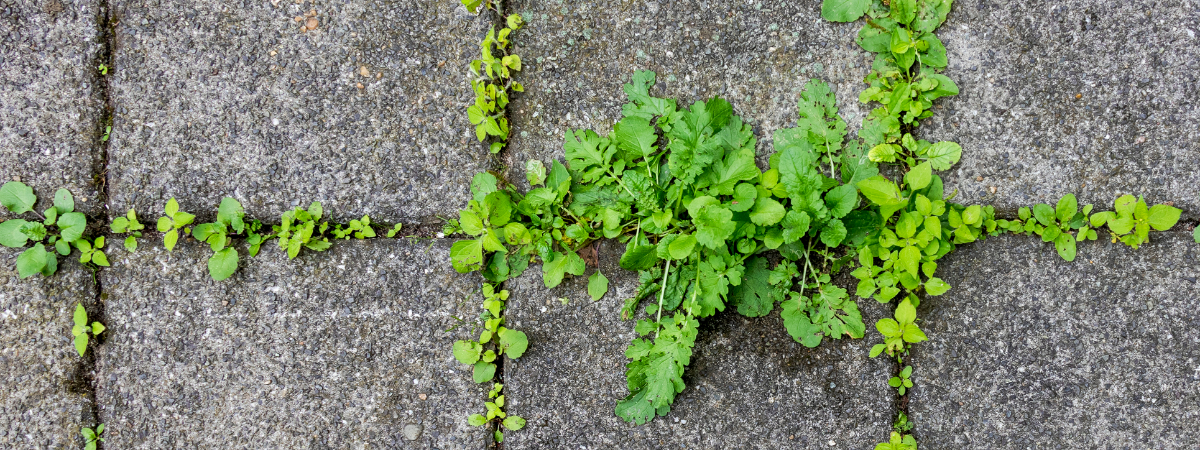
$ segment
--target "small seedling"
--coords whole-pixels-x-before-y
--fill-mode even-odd
[[[137,242],[136,238],[142,237],[142,231],[145,227],[139,222],[135,211],[132,208],[128,210],[126,215],[122,217],[116,217],[110,225],[110,230],[114,233],[128,233],[131,234],[124,239],[124,248],[131,253],[137,250]]]
[[[105,244],[105,238],[99,235],[93,242],[89,242],[87,238],[82,238],[74,241],[73,244],[81,253],[79,261],[82,263],[92,263],[97,266],[108,267],[110,265],[105,254],[102,250]]]
[[[88,318],[87,313],[82,304],[78,304],[73,317],[74,325],[72,332],[74,339],[74,345],[80,356],[83,357],[86,351],[89,338],[88,333],[97,336],[105,330],[105,326],[98,322],[92,322],[90,326],[88,324]]]
[[[208,261],[208,267],[211,278],[215,281],[225,280],[237,270],[239,257],[235,248],[228,246],[232,243],[229,235],[243,233],[246,227],[243,207],[237,200],[230,197],[224,197],[219,205],[216,222],[199,224],[192,229],[192,236],[199,241],[208,243],[214,252]]]
[[[109,68],[107,65],[102,63],[97,68],[102,76],[106,76],[108,74]]]
[[[352,236],[356,239],[363,239],[376,237],[376,233],[371,226],[371,221],[368,215],[364,215],[361,219],[352,220],[348,225],[336,224],[332,233],[335,239],[348,239]]]
[[[877,444],[874,450],[918,450],[918,446],[915,438],[911,435],[906,435],[902,436],[899,432],[892,431],[889,442]]]
[[[519,55],[509,53],[511,43],[508,38],[511,33],[521,28],[523,21],[519,15],[514,14],[507,17],[506,26],[497,33],[493,26],[481,43],[481,59],[473,60],[469,67],[474,77],[470,83],[476,95],[475,103],[468,107],[468,117],[471,123],[475,125],[477,138],[481,143],[490,135],[498,139],[489,146],[491,153],[498,153],[502,148],[509,135],[509,126],[505,111],[509,98],[509,91],[522,92],[523,88],[521,84],[512,80],[512,72],[521,70],[522,66]],[[462,0],[469,10],[475,11],[479,5],[479,0]]]
[[[112,127],[110,126],[106,126],[105,131],[101,138],[102,143],[103,142],[107,142],[109,140]]]
[[[104,438],[100,436],[104,431],[105,425],[102,423],[97,425],[94,429],[86,427],[81,428],[81,434],[85,442],[85,450],[96,450],[97,448],[98,442],[104,442]]]
[[[885,337],[885,343],[875,345],[870,352],[870,357],[875,357],[885,351],[890,356],[894,356],[898,353],[906,350],[907,344],[921,342],[928,339],[915,323],[916,315],[916,309],[906,298],[900,303],[894,314],[895,319],[888,318],[880,319],[876,324],[876,328]]]
[[[897,418],[893,424],[893,429],[898,432],[902,433],[906,433],[913,429],[913,423],[909,420],[907,415],[903,412],[899,412]]]
[[[180,230],[184,233],[190,233],[190,228],[186,228],[196,219],[194,215],[186,212],[180,211],[178,203],[173,196],[167,203],[164,208],[165,216],[159,218],[157,222],[157,230],[164,233],[163,239],[164,245],[168,251],[172,251],[177,243],[180,236]]]
[[[502,383],[494,383],[493,389],[489,393],[489,399],[493,400],[485,403],[486,410],[485,414],[473,414],[468,419],[468,423],[473,426],[482,426],[494,420],[499,419],[502,425],[509,430],[514,431],[522,429],[526,425],[526,420],[518,416],[509,416],[502,410],[505,403],[504,396],[500,394],[503,387]],[[503,433],[498,430],[495,436],[496,442],[502,442],[503,438]]]
[[[1114,244],[1119,241],[1135,249],[1141,245],[1149,242],[1149,233],[1152,229],[1158,231],[1166,231],[1175,225],[1181,217],[1182,210],[1168,205],[1161,205],[1148,206],[1143,198],[1130,195],[1123,195],[1114,201],[1114,211],[1106,211],[1093,214],[1089,219],[1091,226],[1097,228],[1107,225],[1111,234],[1111,240]]]
[[[905,395],[906,391],[913,386],[913,384],[909,377],[910,377],[912,370],[912,366],[906,366],[897,376],[895,376],[888,380],[888,384],[893,387],[898,389],[899,395]]]
[[[34,244],[18,256],[16,264],[20,278],[25,278],[38,273],[48,276],[57,271],[57,255],[67,256],[71,250],[70,244],[81,239],[87,227],[87,218],[84,214],[74,211],[74,199],[70,192],[65,189],[59,189],[55,194],[52,206],[43,211],[40,222],[21,219],[11,219],[0,223],[0,245],[15,248],[25,247],[31,240]],[[30,187],[21,182],[11,181],[0,187],[0,204],[14,214],[30,213],[37,199]]]
[[[314,251],[324,251],[332,245],[324,234],[329,228],[329,222],[318,223],[324,213],[320,202],[313,202],[307,210],[298,207],[290,211],[284,212],[281,217],[281,225],[274,227],[275,233],[278,237],[279,247],[287,252],[289,259],[295,259],[302,247]]]
[[[401,231],[403,224],[401,223],[396,223],[393,228],[389,230],[386,234],[388,238],[393,238]]]

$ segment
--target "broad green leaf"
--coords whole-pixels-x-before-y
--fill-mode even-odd
[[[907,172],[904,177],[905,184],[912,190],[920,190],[929,185],[932,179],[932,166],[930,162],[926,161],[916,166]]]
[[[57,224],[62,239],[69,242],[73,242],[81,238],[87,226],[87,219],[84,214],[76,212],[63,214],[58,220]]]
[[[552,261],[543,261],[543,281],[547,288],[552,288],[558,286],[562,281],[566,274],[578,275],[582,275],[586,269],[586,263],[573,251],[567,249],[565,254],[556,252],[551,253]]]
[[[485,172],[481,172],[474,175],[470,188],[472,195],[472,199],[479,203],[483,203],[485,198],[490,194],[497,191],[497,178],[492,174]]]
[[[824,0],[822,5],[821,14],[823,18],[832,22],[852,22],[857,20],[865,14],[870,6],[870,0]]]
[[[739,314],[749,317],[761,317],[766,315],[774,309],[776,303],[783,300],[784,292],[769,283],[769,278],[771,271],[768,267],[768,261],[762,257],[753,257],[746,264],[744,273],[740,285],[731,287],[728,298],[731,305],[736,305]]]
[[[1196,243],[1200,243],[1200,227],[1196,227],[1193,234],[1194,240]]]
[[[607,293],[609,285],[608,279],[598,270],[589,278],[587,290],[594,301],[597,301]]]
[[[619,262],[621,268],[634,271],[646,270],[655,266],[659,260],[656,253],[656,247],[651,245],[633,245],[632,240]]]
[[[452,245],[450,252],[451,262],[456,271],[460,273],[467,273],[479,269],[483,261],[483,243],[481,239],[473,240],[461,240]]]
[[[943,141],[932,144],[925,152],[922,158],[927,160],[936,171],[948,170],[955,164],[959,162],[962,153],[962,149],[960,145],[954,142],[948,141]]]
[[[635,116],[644,118],[648,120],[658,116],[666,116],[676,111],[676,101],[649,96],[649,88],[655,84],[656,73],[652,71],[639,70],[635,72],[630,83],[624,84],[623,88],[630,102],[622,106],[622,112],[624,116]]]
[[[1065,223],[1070,221],[1078,211],[1078,204],[1075,195],[1068,193],[1059,200],[1056,206],[1055,215],[1058,220]]]
[[[779,202],[773,199],[765,197],[761,197],[757,199],[754,209],[750,212],[750,219],[754,224],[762,226],[769,226],[780,222],[784,217],[787,211]],[[853,192],[853,186],[849,189]]]
[[[687,258],[693,253],[697,240],[695,236],[691,234],[687,234],[678,237],[668,245],[668,250],[670,258],[674,260],[681,260]]]
[[[830,219],[821,230],[820,239],[825,245],[832,248],[838,246],[846,237],[848,231],[840,219]]]
[[[914,246],[909,245],[902,249],[899,254],[898,266],[915,277],[919,277],[919,266],[922,256],[921,252]]]
[[[484,383],[493,379],[495,374],[496,368],[496,364],[479,361],[479,362],[475,363],[473,370],[473,380],[477,383]]]
[[[0,223],[0,245],[12,248],[17,248],[24,247],[28,241],[28,237],[20,230],[31,222],[20,219],[11,219]]]
[[[1076,240],[1068,233],[1061,233],[1054,241],[1055,247],[1059,255],[1066,261],[1070,262],[1074,260],[1076,256]]]
[[[517,431],[523,428],[526,424],[526,420],[518,416],[513,415],[505,418],[502,423],[504,427],[512,431]]]
[[[214,253],[212,257],[208,260],[208,267],[211,278],[215,281],[220,281],[228,278],[235,272],[238,267],[239,256],[234,248],[230,247],[221,250]]]
[[[528,340],[527,336],[524,332],[516,330],[501,328],[499,335],[499,344],[501,349],[505,355],[512,359],[517,359],[521,357],[528,348]]]
[[[74,336],[74,345],[81,358],[85,355],[88,342],[88,336],[85,332]]]
[[[898,306],[895,312],[894,316],[897,322],[902,325],[911,324],[916,320],[916,312],[915,308],[908,299],[904,299]]]
[[[756,180],[761,173],[756,164],[754,152],[749,148],[741,148],[730,152],[722,159],[715,160],[708,174],[707,180],[711,183],[711,189],[715,194],[728,195],[734,194],[739,182]]]
[[[1161,231],[1166,231],[1175,225],[1181,217],[1182,210],[1171,206],[1159,204],[1149,208],[1148,215],[1148,223],[1154,230]]]
[[[458,340],[453,345],[453,354],[456,360],[462,364],[473,365],[478,361],[482,352],[482,347],[478,342],[465,340]]]
[[[66,213],[74,211],[74,200],[72,194],[66,189],[59,188],[56,192],[54,198],[54,206],[57,210],[58,213]]]
[[[110,265],[107,259],[106,254],[102,251],[97,250],[92,253],[92,262],[98,266],[105,267],[109,267]]]
[[[790,244],[797,241],[807,233],[811,224],[811,218],[805,211],[787,211],[787,213],[782,221],[783,233],[782,237],[785,244]]]
[[[19,214],[31,211],[33,206],[36,202],[36,196],[31,188],[23,183],[16,181],[9,181],[0,188],[0,203],[13,214]]]
[[[890,4],[891,10],[890,17],[894,20],[901,24],[906,25],[914,20],[916,13],[916,7],[917,0],[891,0]]]
[[[243,223],[244,210],[240,202],[233,198],[229,197],[223,197],[218,208],[217,221],[228,225],[234,232],[239,234],[244,231],[244,221]],[[310,207],[310,213],[319,218],[319,214],[312,212]]]
[[[172,229],[164,234],[164,246],[168,251],[172,251],[176,244],[178,240],[179,234],[179,230]]]
[[[478,414],[474,414],[468,417],[468,423],[472,426],[481,426],[487,423],[487,419],[482,415]]]
[[[938,296],[943,294],[948,291],[951,287],[949,284],[939,278],[930,277],[925,284],[925,288],[928,294],[934,296]]]
[[[133,236],[128,236],[124,241],[124,247],[128,252],[132,253],[136,251],[137,247],[137,239]]]
[[[858,191],[854,185],[846,184],[834,188],[826,193],[824,199],[827,207],[834,218],[840,218],[845,216],[858,206]]]
[[[893,206],[901,204],[904,200],[899,189],[896,184],[881,176],[876,176],[862,181],[857,185],[864,196],[873,203],[882,206]]]
[[[730,205],[730,209],[735,212],[742,212],[750,210],[755,205],[758,192],[754,186],[747,183],[741,183],[736,186],[734,194],[734,198]]]
[[[43,272],[49,264],[48,260],[57,257],[47,252],[43,244],[39,243],[21,253],[17,258],[16,265],[20,278],[26,278],[35,274]]]
[[[1055,210],[1047,204],[1036,204],[1033,209],[1034,216],[1038,222],[1045,226],[1050,226],[1055,221]]]

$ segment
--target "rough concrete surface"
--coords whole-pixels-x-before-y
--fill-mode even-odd
[[[474,101],[467,78],[469,61],[478,56],[478,43],[491,21],[468,14],[455,0],[416,2],[384,2],[368,0],[328,3],[260,1],[237,4],[164,0],[136,2],[114,0],[117,24],[113,96],[116,112],[109,171],[115,210],[160,211],[169,197],[177,197],[185,209],[211,218],[222,195],[240,199],[251,217],[272,220],[291,207],[320,200],[333,218],[343,221],[366,214],[385,222],[414,222],[449,213],[466,204],[471,176],[487,167],[488,154],[476,140],[464,108]],[[315,29],[305,32],[311,11]]]
[[[853,43],[858,25],[829,23],[820,18],[820,2],[748,2],[737,0],[710,0],[694,2],[633,2],[613,0],[578,2],[551,0],[512,0],[508,11],[521,13],[529,24],[515,35],[517,52],[526,66],[518,79],[527,88],[525,93],[515,95],[509,114],[515,131],[508,148],[509,167],[522,168],[527,159],[563,159],[563,133],[569,129],[593,129],[605,135],[620,118],[620,106],[628,101],[622,88],[637,70],[654,70],[659,76],[651,95],[677,99],[681,108],[717,95],[727,99],[743,120],[753,123],[760,157],[773,151],[769,141],[774,129],[794,127],[797,119],[796,104],[805,84],[814,77],[827,82],[836,90],[840,109],[851,130],[856,132],[864,113],[857,101],[857,93],[867,85],[860,83],[870,67],[871,57]],[[520,172],[508,178],[516,183],[526,183]]]
[[[1052,246],[1030,237],[1008,236],[962,247],[941,262],[942,277],[954,286],[946,295],[924,302],[918,312],[930,341],[916,346],[910,361],[915,368],[910,408],[922,449],[1001,448],[1112,448],[1196,449],[1200,444],[1200,350],[1200,247],[1183,233],[1155,233],[1152,243],[1135,251],[1108,242],[1082,244],[1078,259],[1070,263],[1058,259]]]
[[[959,188],[961,202],[984,202],[1009,210],[1039,202],[1053,202],[1066,193],[1075,193],[1081,201],[1109,208],[1120,193],[1143,195],[1155,203],[1173,201],[1193,218],[1200,217],[1200,95],[1200,4],[1194,1],[1137,1],[1109,2],[1097,0],[995,2],[984,0],[959,0],[938,33],[947,48],[950,65],[945,74],[957,82],[961,95],[941,101],[944,106],[921,130],[929,140],[955,140],[963,146],[963,161],[948,172],[947,187]]]
[[[894,414],[894,391],[885,384],[893,365],[888,360],[867,358],[870,346],[880,340],[876,334],[860,340],[827,341],[814,350],[799,345],[786,333],[777,312],[761,319],[747,319],[730,309],[702,322],[695,353],[684,377],[687,387],[677,399],[670,414],[639,427],[624,422],[613,414],[614,404],[628,394],[624,374],[626,345],[635,337],[634,322],[619,320],[624,298],[632,296],[638,283],[636,273],[619,270],[616,263],[624,246],[608,241],[600,251],[601,269],[610,280],[610,292],[596,303],[586,293],[586,277],[577,277],[550,291],[544,287],[539,266],[531,266],[524,276],[505,283],[511,294],[507,311],[510,326],[527,332],[532,346],[520,360],[506,360],[504,370],[507,410],[528,419],[526,428],[505,437],[506,449],[584,448],[588,449],[729,448],[813,448],[864,449],[886,440]],[[883,313],[874,301],[862,302],[865,319],[872,323]],[[569,305],[562,305],[560,298],[569,298]]]
[[[456,317],[478,314],[477,301],[461,302],[478,287],[478,278],[456,274],[448,265],[449,242],[374,241],[340,242],[322,254],[307,253],[290,261],[274,247],[243,263],[243,267],[230,279],[217,283],[209,278],[204,261],[211,253],[206,246],[187,243],[170,255],[158,245],[146,245],[135,254],[113,251],[114,268],[103,273],[111,337],[100,353],[98,395],[102,418],[112,432],[105,446],[124,449],[193,448],[325,448],[348,449],[406,448],[483,449],[489,438],[483,429],[467,425],[468,414],[482,411],[486,390],[472,382],[468,368],[455,362],[449,350],[454,340],[466,337],[466,330],[445,333]]]
[[[86,381],[77,370],[83,362],[74,348],[71,334],[73,313],[77,304],[89,305],[95,301],[96,291],[90,272],[68,258],[62,258],[57,275],[47,278],[38,275],[22,280],[18,278],[14,262],[20,250],[0,248],[0,449],[43,449],[76,448],[80,447],[79,430],[84,417],[90,417],[91,402],[82,395],[86,390]]]
[[[98,27],[99,2],[92,0],[59,0],[39,1],[17,0],[0,3],[0,61],[4,62],[0,75],[0,184],[17,179],[31,186],[39,196],[38,212],[51,205],[54,192],[60,188],[68,188],[75,196],[77,210],[92,214],[99,211],[98,191],[93,179],[94,168],[100,162],[99,145],[103,127],[99,124],[104,103],[97,85],[99,78],[95,63],[100,50]],[[9,216],[8,211],[0,208],[0,217]]]

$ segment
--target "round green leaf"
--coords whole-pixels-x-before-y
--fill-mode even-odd
[[[214,281],[219,281],[229,278],[236,270],[238,266],[238,254],[234,248],[225,248],[213,254],[208,261],[208,267],[210,275]]]
[[[473,380],[477,383],[483,383],[493,379],[496,369],[496,365],[492,363],[478,362],[474,365],[473,372]]]
[[[502,424],[506,428],[512,431],[516,431],[521,429],[526,425],[526,420],[518,416],[509,416],[503,420]]]
[[[9,181],[0,188],[0,203],[13,214],[19,214],[30,211],[36,202],[36,196],[31,188],[23,183],[16,181]]]
[[[528,339],[525,333],[521,331],[502,328],[499,334],[499,343],[501,348],[508,357],[512,359],[519,359],[528,348]]]
[[[609,285],[609,281],[598,269],[593,275],[589,277],[588,286],[588,292],[594,301],[597,301],[607,293]]]

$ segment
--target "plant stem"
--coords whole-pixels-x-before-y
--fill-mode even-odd
[[[667,278],[672,260],[668,259],[664,271],[658,304],[656,319],[656,323],[655,340],[658,336],[658,330],[660,327],[659,323],[661,319],[662,308],[665,296],[665,291],[667,284]]]

